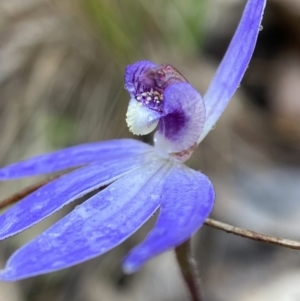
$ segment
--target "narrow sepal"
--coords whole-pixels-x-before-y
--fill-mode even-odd
[[[131,157],[125,160],[114,160],[103,163],[94,163],[88,166],[72,172],[61,177],[47,184],[25,198],[0,216],[0,240],[14,235],[32,226],[63,207],[67,204],[98,188],[108,184],[117,179],[129,171],[142,165],[145,158],[135,157]]]
[[[198,143],[202,141],[207,134],[213,127],[223,112],[235,92],[239,86],[253,53],[259,31],[266,2],[265,0],[248,0],[238,27],[227,51],[204,97],[204,99],[206,110],[206,120],[204,128]]]
[[[148,220],[157,209],[161,200],[159,196],[163,186],[163,178],[169,166],[162,161],[158,161],[134,171],[123,177],[76,208],[69,214],[39,236],[12,255],[8,261],[5,269],[0,272],[0,281],[13,281],[65,268],[98,256],[108,251],[122,242],[131,235]]]
[[[215,195],[213,187],[211,183],[207,177],[199,172],[194,171],[184,166],[177,165],[172,168],[165,181],[162,193],[162,202],[159,215],[155,226],[142,243],[133,249],[125,259],[123,265],[124,271],[128,273],[136,272],[146,261],[168,249],[176,247],[189,238],[200,228],[205,220],[209,215],[213,207]]]
[[[120,139],[118,140],[113,140],[102,142],[98,142],[79,145],[67,148],[47,154],[40,155],[26,160],[9,165],[0,169],[0,180],[6,180],[51,173],[73,167],[84,165],[93,162],[105,162],[105,161],[119,158],[120,160],[124,159],[128,156],[145,153],[152,149],[149,145],[133,139]]]

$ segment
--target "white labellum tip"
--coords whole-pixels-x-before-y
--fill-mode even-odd
[[[156,128],[159,121],[160,115],[159,113],[150,109],[138,102],[134,99],[131,99],[129,103],[128,109],[126,115],[126,121],[130,131],[135,135],[145,135],[150,133]]]

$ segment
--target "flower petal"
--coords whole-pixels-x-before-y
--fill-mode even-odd
[[[125,88],[129,93],[131,97],[131,98],[135,98],[135,94],[140,91],[140,89],[139,85],[140,81],[139,78],[141,74],[147,70],[147,69],[152,68],[157,66],[158,65],[150,61],[139,61],[135,63],[126,67],[125,72],[124,80],[125,84]]]
[[[154,139],[156,147],[169,153],[175,153],[187,150],[187,149],[196,145],[198,138],[199,138],[203,128],[205,120],[205,108],[203,100],[199,92],[192,87],[189,83],[182,82],[169,85],[164,92],[164,117],[159,120],[159,129],[155,134]]]
[[[210,85],[208,90],[204,96],[204,100],[206,108],[206,122],[201,136],[197,143],[200,143],[212,128],[215,124],[226,107],[231,98],[239,86],[243,76],[247,68],[253,52],[256,42],[266,2],[265,0],[248,0],[242,17],[238,27],[227,51],[217,71],[215,76]]]
[[[158,219],[154,228],[142,243],[133,249],[125,259],[123,265],[125,272],[130,273],[134,272],[140,268],[147,260],[170,248],[174,248],[192,236],[202,225],[204,221],[209,215],[213,207],[215,195],[213,187],[211,183],[207,177],[199,172],[194,171],[184,166],[177,165],[173,168],[165,181],[162,196],[162,203]]]
[[[138,154],[146,153],[151,150],[151,146],[133,139],[121,139],[117,140],[114,140],[84,144],[63,149],[52,153],[41,155],[19,162],[12,164],[0,169],[0,180],[16,179],[17,178],[32,176],[54,172],[69,168],[87,164],[93,162],[104,162],[108,160],[119,158],[124,158]]]
[[[14,235],[30,227],[60,209],[67,204],[98,188],[111,183],[129,171],[139,167],[145,163],[146,158],[142,158],[138,156],[124,160],[115,160],[102,163],[96,163],[72,172],[61,177],[47,184],[25,198],[0,216],[0,240]]]
[[[138,229],[157,209],[160,203],[159,194],[163,185],[163,178],[170,166],[161,160],[130,173],[117,181],[76,208],[72,212],[39,236],[12,255],[4,270],[0,271],[0,279],[4,281],[13,281],[57,270],[71,266],[95,257],[108,251],[122,242]]]

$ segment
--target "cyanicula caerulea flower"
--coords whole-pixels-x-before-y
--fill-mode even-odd
[[[27,229],[60,209],[67,204],[99,188],[107,186],[79,206],[47,230],[14,253],[0,272],[0,279],[4,281],[12,281],[65,268],[98,256],[116,247],[135,232],[159,209],[159,214],[155,225],[143,242],[134,248],[124,260],[123,267],[126,272],[134,272],[151,258],[168,249],[176,247],[191,237],[201,226],[212,210],[215,196],[213,186],[206,176],[189,168],[183,164],[215,124],[239,85],[253,52],[260,26],[265,4],[265,0],[249,0],[235,35],[216,74],[203,98],[176,69],[169,65],[158,65],[149,61],[141,61],[127,67],[125,75],[125,86],[131,97],[126,117],[129,128],[135,135],[145,135],[157,129],[154,135],[154,147],[130,138],[85,144],[42,155],[0,169],[0,180],[7,180],[55,172],[70,168],[79,167],[74,171],[70,172],[47,184],[25,198],[0,216],[0,239],[5,239]]]

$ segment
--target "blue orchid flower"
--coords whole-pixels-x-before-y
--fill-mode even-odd
[[[141,61],[127,67],[125,75],[125,86],[131,96],[126,117],[129,129],[136,135],[145,135],[157,129],[154,135],[154,147],[130,138],[85,144],[38,156],[0,169],[0,180],[7,180],[55,172],[70,168],[77,168],[40,188],[25,198],[0,216],[0,239],[5,239],[21,232],[39,222],[71,202],[101,187],[106,187],[79,206],[47,230],[14,253],[0,272],[0,280],[5,281],[13,281],[69,267],[100,255],[119,245],[136,231],[159,209],[159,214],[155,225],[143,242],[134,248],[124,260],[123,267],[126,272],[133,272],[139,269],[146,261],[168,249],[176,247],[191,237],[201,226],[212,210],[215,197],[214,189],[209,179],[204,175],[187,167],[183,164],[216,123],[240,83],[253,52],[257,38],[265,5],[265,0],[248,0],[241,21],[224,58],[208,90],[203,98],[176,69],[169,65],[160,65],[147,61]]]

